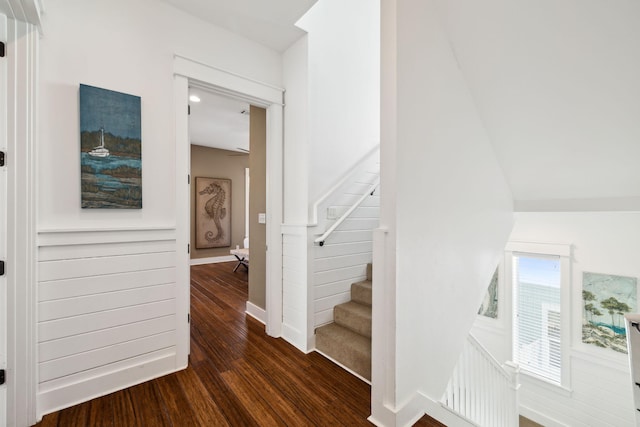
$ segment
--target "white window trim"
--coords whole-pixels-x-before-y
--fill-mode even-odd
[[[528,372],[524,368],[521,372],[527,376],[565,390],[570,390],[571,336],[572,327],[571,322],[571,285],[572,281],[571,260],[571,244],[524,242],[514,242],[507,242],[505,250],[505,283],[508,290],[508,301],[513,301],[513,256],[517,255],[556,256],[560,257],[561,279],[561,323],[562,327],[561,332],[561,382],[558,384]],[[509,305],[509,313],[505,313],[511,320],[508,330],[510,342],[513,342],[513,303]]]

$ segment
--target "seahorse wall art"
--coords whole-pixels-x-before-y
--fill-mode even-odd
[[[229,247],[231,240],[231,217],[230,212],[231,190],[231,180],[227,179],[208,178],[196,177],[196,249],[224,247]]]

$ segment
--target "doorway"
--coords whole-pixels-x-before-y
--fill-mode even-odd
[[[176,55],[174,59],[174,93],[176,117],[176,183],[177,213],[176,240],[178,248],[185,247],[184,252],[180,251],[176,261],[176,271],[180,288],[177,303],[179,340],[178,345],[178,356],[180,365],[187,366],[189,350],[189,320],[190,216],[190,155],[188,109],[189,87],[197,87],[245,101],[252,105],[265,108],[266,134],[266,173],[268,177],[266,184],[265,217],[265,285],[266,331],[269,336],[280,337],[282,328],[282,239],[280,231],[282,220],[282,194],[283,90],[269,85]],[[181,312],[187,323],[181,323]]]

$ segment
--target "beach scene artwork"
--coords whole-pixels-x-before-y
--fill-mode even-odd
[[[479,309],[478,314],[487,317],[495,319],[498,317],[498,268],[494,273],[488,288],[487,292]]]
[[[583,272],[583,288],[582,293],[583,305],[582,342],[604,348],[608,348],[621,353],[627,353],[624,314],[637,311],[637,278],[588,272]]]
[[[81,198],[82,208],[134,209],[142,209],[141,131],[141,97],[81,84],[79,89],[80,109],[81,171]]]

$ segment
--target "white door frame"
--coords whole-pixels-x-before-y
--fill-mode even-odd
[[[187,318],[189,311],[190,256],[187,251],[190,240],[190,147],[188,121],[188,95],[189,85],[196,85],[217,93],[244,100],[253,105],[265,108],[267,112],[267,166],[266,193],[267,205],[266,212],[267,216],[266,237],[267,250],[266,257],[266,331],[268,335],[275,337],[281,336],[282,326],[282,239],[281,231],[283,190],[283,89],[267,84],[181,56],[174,57],[174,97],[176,117],[176,199],[177,207],[176,242],[178,250],[176,270],[179,287],[177,298],[177,319]],[[179,365],[186,366],[189,349],[189,325],[178,320],[178,351]]]
[[[6,274],[0,277],[0,369],[7,369],[7,323],[8,319],[7,312],[7,285]],[[0,128],[4,131],[0,131],[0,151],[7,152],[7,136],[6,132],[7,126],[7,60],[1,57],[0,62]],[[7,167],[0,167],[0,260],[6,261],[7,223]],[[7,426],[7,385],[0,385],[0,426]],[[0,14],[0,41],[7,43],[7,17]]]
[[[37,53],[39,36],[35,26],[18,20],[8,19],[6,57],[1,59],[7,65],[6,82],[6,109],[2,113],[6,119],[6,129],[7,229],[6,239],[7,323],[7,407],[6,411],[7,425],[32,425],[36,423],[37,362],[36,263],[36,159],[35,147],[36,143]]]

